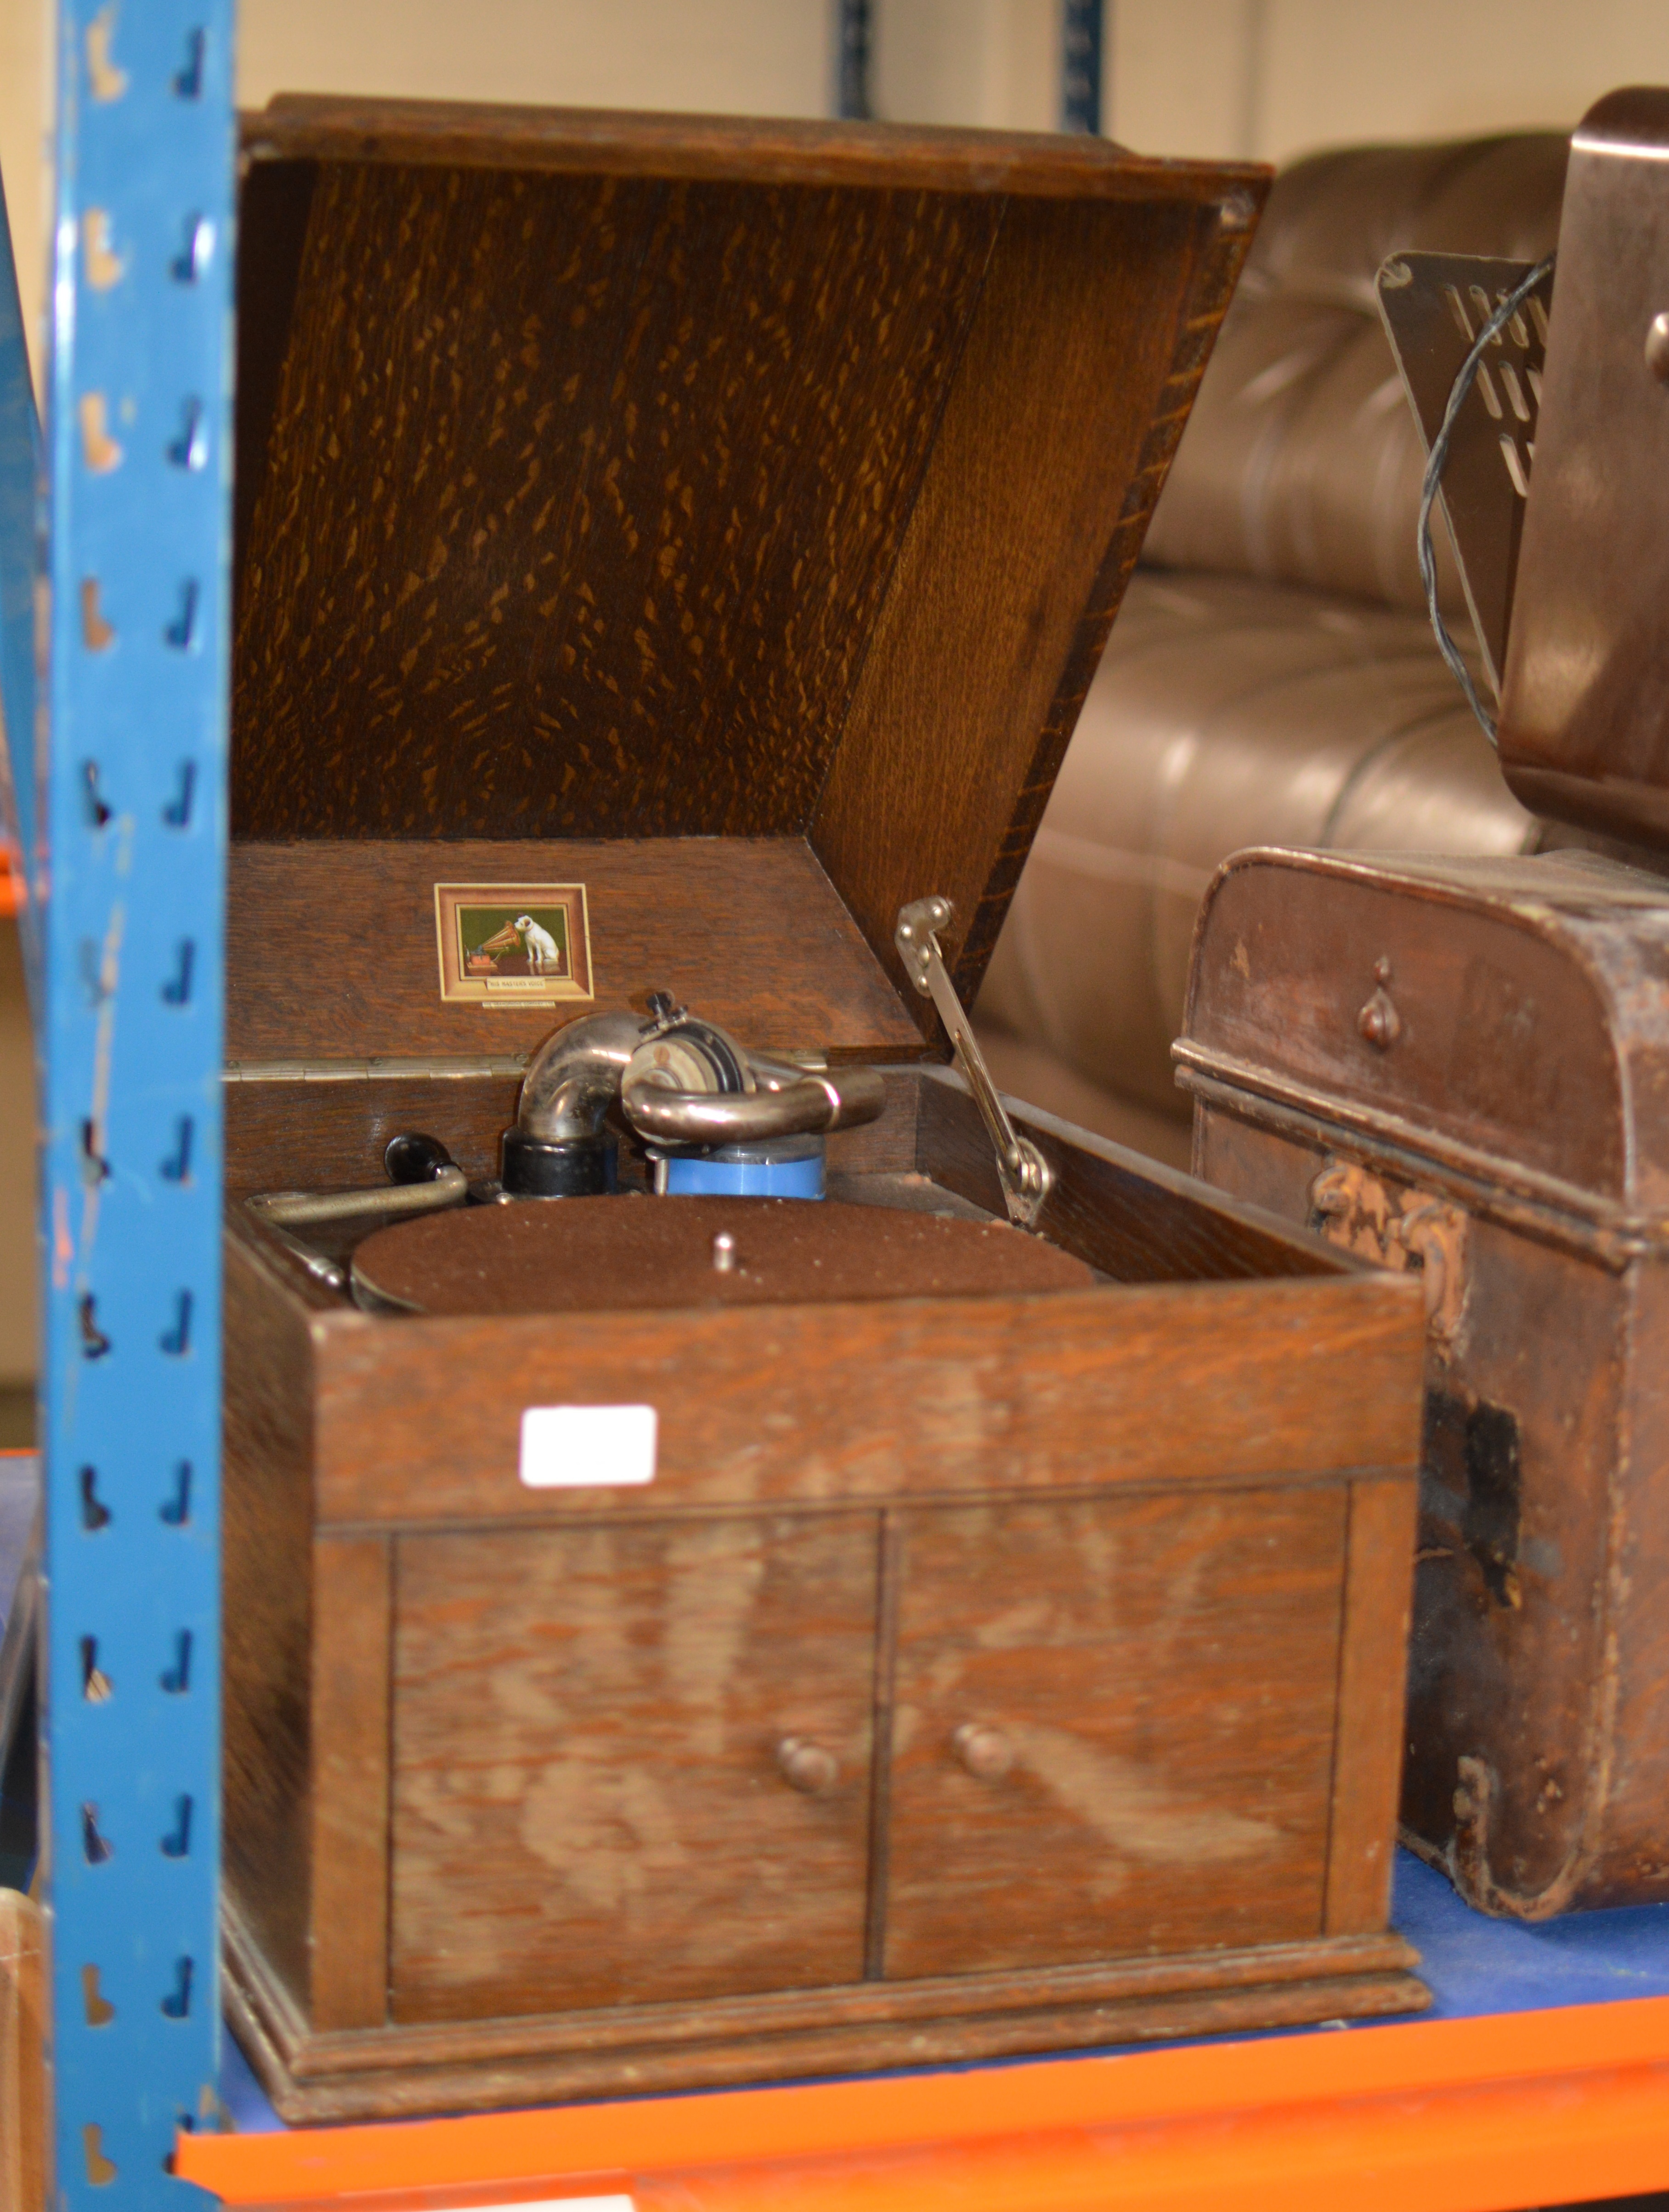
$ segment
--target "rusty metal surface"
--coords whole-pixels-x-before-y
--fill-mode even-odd
[[[1549,274],[1491,343],[1452,428],[1441,501],[1458,558],[1469,612],[1490,684],[1500,696],[1521,531],[1535,447],[1552,289]],[[1380,311],[1429,455],[1439,432],[1456,378],[1492,309],[1529,273],[1530,264],[1484,257],[1409,252],[1387,260],[1376,280]]]
[[[1669,1322],[1669,888],[1660,878],[1586,852],[1488,860],[1248,852],[1222,871],[1204,909],[1180,1062],[1197,1104],[1195,1167],[1208,1181],[1423,1280],[1428,1310],[1427,1397],[1403,1819],[1410,1832],[1484,1910],[1534,1918],[1584,1905],[1669,1897],[1669,1403],[1660,1382]]]
[[[1659,1657],[1661,1568],[1643,1548],[1660,1534],[1654,1473],[1662,1443],[1644,1421],[1656,1392],[1648,1362],[1623,1356],[1651,1261],[1616,1268],[1466,1206],[1447,1225],[1463,1240],[1461,1303],[1429,1333],[1402,1820],[1406,1832],[1484,1910],[1524,1917],[1669,1894],[1669,1802],[1662,1785],[1669,1735],[1661,1713],[1628,1705],[1629,1686]],[[1197,1133],[1199,1165],[1211,1181],[1299,1222],[1359,1191],[1367,1215],[1382,1205],[1387,1227],[1422,1215],[1422,1178],[1339,1129],[1280,1127],[1244,1095],[1205,1103]]]
[[[1654,319],[1669,308],[1669,90],[1630,90],[1611,94],[1592,109],[1575,135],[1559,242],[1558,295],[1548,344],[1535,478],[1525,521],[1499,735],[1502,764],[1515,793],[1538,811],[1661,848],[1669,847],[1669,658],[1664,652],[1665,610],[1669,604],[1669,536],[1663,506],[1669,479],[1669,385],[1660,380],[1661,349],[1650,345]]]
[[[1457,860],[1247,851],[1224,866],[1202,914],[1180,1061],[1261,1090],[1362,1127],[1473,1168],[1489,1179],[1669,1249],[1669,889],[1660,878],[1581,852]],[[1376,988],[1387,991],[1399,1017],[1396,1036],[1383,1045],[1364,1030],[1361,1018]]]

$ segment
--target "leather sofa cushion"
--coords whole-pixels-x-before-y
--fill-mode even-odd
[[[1401,608],[1423,605],[1414,544],[1424,454],[1375,305],[1374,276],[1386,256],[1405,247],[1536,259],[1556,245],[1568,140],[1551,132],[1453,144],[1351,149],[1314,155],[1279,176],[1146,540],[1144,560],[1166,568],[1223,572],[1357,595]],[[1466,610],[1444,532],[1435,532],[1444,606],[1458,619]]]
[[[1212,872],[1227,853],[1251,844],[1280,844],[1363,850],[1508,854],[1535,848],[1539,827],[1507,791],[1490,750],[1433,646],[1424,617],[1226,576],[1137,574],[1091,689],[979,999],[980,1022],[1042,1048],[1099,1088],[1176,1115],[1187,1109],[1174,1085],[1168,1046],[1180,1031],[1194,914]]]

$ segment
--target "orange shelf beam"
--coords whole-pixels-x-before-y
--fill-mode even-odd
[[[344,2195],[361,2200],[361,2212],[440,2212],[446,2207],[625,2193],[646,2212],[1308,2212],[1485,2211],[1669,2186],[1669,1997],[1458,2021],[1427,2022],[904,2077],[258,2136],[182,2136],[176,2171],[236,2206],[303,2206]]]

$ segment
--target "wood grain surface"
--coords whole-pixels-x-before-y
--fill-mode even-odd
[[[394,1673],[392,2010],[399,2021],[538,2011],[858,1980],[863,1967],[877,1577],[877,1517],[861,1512],[792,1521],[774,1519],[401,1539]],[[822,1795],[791,1788],[776,1755],[786,1738],[825,1749],[839,1771]]]
[[[391,1660],[393,1639],[393,1564],[391,1539],[378,1535],[350,1539],[321,1534],[314,1547],[311,1859],[313,1878],[311,2017],[321,2031],[379,2025],[388,2014]]]
[[[1225,234],[1214,215],[1191,207],[1028,202],[1009,209],[888,595],[810,832],[812,843],[873,945],[902,981],[891,937],[900,905],[929,890],[950,897],[958,915],[947,950],[955,981],[967,1001],[975,994],[1138,550],[1249,233]],[[926,1034],[938,1028],[927,1001],[906,992]]]
[[[224,1245],[223,1310],[222,1590],[222,1754],[225,1884],[276,1972],[304,2004],[309,1991],[312,1899],[313,1676],[312,1370],[306,1307],[247,1241],[228,1236]]]
[[[47,2196],[46,2044],[48,2027],[45,1933],[39,1908],[32,1899],[11,1889],[0,1888],[0,2204],[9,2212],[46,2212]]]
[[[372,2030],[355,2036],[313,2037],[234,1916],[228,1924],[227,1996],[239,2039],[285,2119],[299,2124],[511,2107],[975,2060],[1421,2010],[1429,1998],[1412,1973],[1416,1956],[1400,1937],[1340,1938],[1007,1976],[980,1975],[621,2010]]]
[[[1420,1314],[1402,1282],[1366,1276],[1354,1280],[1189,1285],[845,1306],[637,1315],[628,1334],[611,1315],[457,1320],[320,1314],[313,1323],[319,1377],[314,1510],[321,1525],[566,1518],[793,1501],[808,1504],[1108,1484],[1306,1479],[1351,1468],[1412,1472],[1417,1452]],[[663,1408],[658,1468],[652,1490],[622,1505],[617,1492],[528,1490],[518,1479],[519,1413],[525,1405],[642,1402]]]
[[[996,196],[904,194],[326,162],[315,185],[287,354],[246,551],[235,660],[234,817],[240,835],[549,836],[781,834],[803,830],[842,726],[866,640],[885,594],[1003,207]]]
[[[501,1170],[501,1138],[514,1119],[520,1075],[366,1078],[350,1073],[337,1080],[271,1079],[228,1081],[223,1091],[227,1188],[239,1196],[280,1188],[351,1188],[385,1182],[384,1155],[391,1139],[404,1133],[435,1135],[471,1180],[495,1178]]]
[[[1394,1938],[1321,1938],[1350,1478],[1408,1487],[1417,1450],[1418,1292],[1051,1128],[1055,1243],[1116,1286],[741,1310],[379,1319],[334,1301],[239,1220],[228,1265],[228,1600],[249,1617],[228,1682],[232,1986],[258,2061],[294,2118],[386,2113],[962,2058],[1410,2006],[1421,1996]],[[912,1060],[944,1043],[890,949],[898,905],[934,890],[955,899],[957,982],[976,988],[1248,241],[1264,179],[1244,167],[1144,163],[1094,141],[300,100],[249,122],[235,632],[228,1053],[293,1074],[230,1089],[238,1179],[374,1182],[385,1135],[417,1117],[479,1173],[509,1108],[510,1069],[561,1016],[441,1006],[432,916],[436,880],[585,882],[599,1006],[670,988],[754,1045]],[[642,1490],[531,1490],[518,1476],[524,1407],[652,1401],[660,1414],[658,1472]],[[989,1148],[912,1070],[886,1122],[841,1141],[840,1165],[922,1172],[988,1204]],[[1017,1761],[993,1780],[944,1760],[964,1717],[1012,1731]],[[308,1082],[304,1061],[366,1079]]]
[[[517,1009],[440,1001],[434,905],[435,882],[546,881],[587,885],[596,1009],[642,1005],[649,990],[666,988],[756,1048],[841,1048],[890,1056],[920,1051],[919,1036],[816,861],[798,838],[766,839],[501,843],[476,840],[233,844],[228,883],[227,1055],[231,1061],[527,1054],[555,1027],[595,1010],[585,1002]]]
[[[804,119],[743,118],[285,94],[240,118],[245,151],[256,161],[321,158],[552,171],[566,173],[913,188],[917,190],[1219,202],[1228,194],[1246,195],[1246,220],[1266,191],[1271,172],[1258,164],[1155,161],[1097,137]]]
[[[957,982],[976,988],[1247,246],[1265,180],[1249,168],[1144,163],[1110,149],[968,134],[562,116],[308,100],[252,123],[241,408],[232,814],[239,839],[810,836],[883,963],[899,905],[934,889],[958,901]]]
[[[243,174],[238,211],[239,244],[234,276],[239,354],[235,415],[236,448],[234,487],[234,606],[240,598],[251,523],[265,474],[318,170],[311,161],[251,163]]]
[[[1405,1747],[1405,1670],[1401,1660],[1406,1650],[1411,1601],[1417,1494],[1405,1482],[1358,1480],[1350,1486],[1332,1794],[1324,1928],[1328,1934],[1368,1933],[1386,1926],[1390,1910],[1395,1823]]]
[[[1344,1498],[1334,1488],[977,1505],[903,1514],[886,1951],[889,1977],[1059,1965],[1098,1958],[1299,1940],[1321,1932],[1344,1552]],[[968,1771],[955,1741],[964,1727],[999,1735],[1013,1764],[993,1776]]]

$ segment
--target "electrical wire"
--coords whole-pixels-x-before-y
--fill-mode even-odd
[[[1492,746],[1497,743],[1497,723],[1480,698],[1472,677],[1443,620],[1438,604],[1435,559],[1430,525],[1431,513],[1439,492],[1454,425],[1486,350],[1556,264],[1551,254],[1536,264],[1500,302],[1484,324],[1453,383],[1440,428],[1431,445],[1423,484],[1417,542],[1419,568],[1429,619],[1441,654],[1460,684],[1478,722]]]

